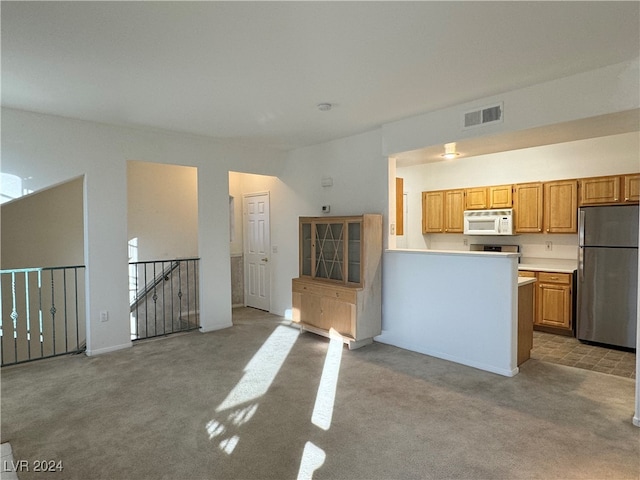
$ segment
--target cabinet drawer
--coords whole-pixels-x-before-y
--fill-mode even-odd
[[[527,271],[521,270],[519,271],[518,272],[518,276],[523,277],[527,277],[536,278],[536,272],[532,271]]]
[[[328,285],[322,285],[317,283],[305,282],[293,280],[292,287],[293,292],[298,293],[304,293],[337,299],[343,302],[355,304],[356,303],[357,291],[356,289],[345,288]]]
[[[538,281],[541,283],[554,283],[570,285],[572,282],[572,274],[561,273],[543,272],[538,272]]]

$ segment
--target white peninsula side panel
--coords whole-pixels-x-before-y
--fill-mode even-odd
[[[463,252],[408,250],[387,250],[383,256],[382,308],[382,334],[375,338],[376,341],[459,363],[506,376],[518,374],[517,359],[517,319],[518,291],[517,280],[518,254],[486,252]]]

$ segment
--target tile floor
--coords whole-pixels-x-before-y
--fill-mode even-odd
[[[635,378],[636,366],[636,355],[630,352],[606,348],[598,346],[584,344],[575,338],[534,331],[533,346],[531,353],[531,358],[553,363],[565,365],[630,378]]]

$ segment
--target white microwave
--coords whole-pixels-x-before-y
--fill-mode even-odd
[[[499,210],[470,210],[464,211],[464,234],[471,235],[513,235],[513,209],[501,209]]]

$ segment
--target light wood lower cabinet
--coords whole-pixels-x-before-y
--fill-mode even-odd
[[[334,333],[338,333],[351,350],[373,342],[373,337],[381,333],[381,309],[375,298],[369,298],[365,301],[370,294],[361,288],[345,287],[299,278],[294,278],[292,282],[293,321],[299,324],[302,330],[306,330],[329,337]]]
[[[519,271],[517,275],[525,277],[533,277],[537,279],[534,290],[534,306],[533,321],[534,329],[551,333],[574,336],[573,301],[573,275],[569,273]]]
[[[538,272],[536,317],[535,326],[552,328],[554,333],[559,333],[569,335],[573,335],[573,324],[572,305],[573,301],[572,282],[572,275],[564,273],[542,272]]]

